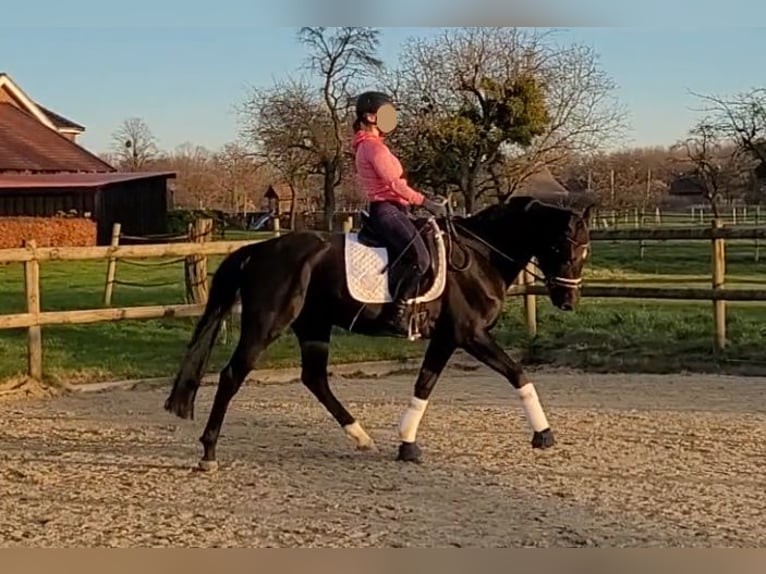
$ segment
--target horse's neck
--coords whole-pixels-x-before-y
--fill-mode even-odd
[[[511,233],[515,236],[508,242],[512,247],[503,249],[498,240],[501,234],[500,230],[489,228],[468,228],[472,233],[481,238],[481,242],[470,235],[463,235],[476,251],[486,258],[492,268],[498,275],[507,290],[530,261],[533,254],[524,248],[524,234],[512,229]]]

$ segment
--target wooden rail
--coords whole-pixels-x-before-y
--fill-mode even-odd
[[[721,352],[726,346],[726,301],[745,301],[749,302],[766,301],[766,289],[729,289],[725,287],[726,259],[725,250],[726,240],[766,238],[766,228],[760,227],[725,228],[719,220],[712,220],[710,228],[591,230],[591,238],[595,241],[611,240],[616,241],[677,240],[706,240],[711,242],[711,288],[675,288],[620,286],[582,285],[581,297],[590,298],[652,299],[711,301],[713,309],[714,337],[714,349]],[[537,334],[536,309],[530,307],[530,296],[547,295],[548,289],[528,281],[509,288],[509,295],[523,295],[528,334],[533,337]]]
[[[0,250],[0,263],[39,261],[37,262],[64,260],[97,260],[139,258],[183,257],[194,255],[226,255],[245,245],[259,242],[264,240],[252,240],[250,241],[221,241],[201,243],[192,242],[182,243],[85,247],[44,247],[38,248],[30,244],[23,248],[5,249]]]
[[[42,377],[42,344],[41,327],[45,325],[81,324],[111,321],[178,318],[199,316],[204,311],[204,300],[189,304],[165,305],[58,311],[40,311],[40,263],[49,261],[106,260],[111,264],[118,259],[173,257],[205,257],[211,255],[226,255],[245,245],[270,240],[257,239],[241,241],[217,241],[140,245],[115,245],[99,247],[37,247],[34,241],[28,242],[24,248],[0,250],[0,263],[22,263],[25,269],[26,313],[0,315],[0,329],[28,329],[28,375],[37,379]],[[725,239],[747,239],[766,238],[766,228],[726,228],[714,221],[709,229],[640,229],[594,230],[591,235],[595,241],[610,240],[707,240],[711,242],[711,288],[674,288],[584,285],[582,297],[650,299],[699,300],[712,301],[715,330],[714,346],[718,351],[726,345],[726,301],[766,301],[766,289],[729,289],[725,287]],[[526,271],[509,291],[511,295],[523,295],[527,330],[531,336],[537,335],[537,296],[545,296],[547,291],[543,286],[534,284],[532,275]]]
[[[50,261],[107,260],[111,269],[117,259],[225,255],[243,246],[263,241],[259,240],[203,242],[138,245],[115,245],[99,247],[37,247],[35,241],[28,241],[24,248],[6,249],[0,250],[0,263],[23,263],[25,270],[25,284],[27,311],[23,313],[0,315],[0,329],[26,328],[28,333],[27,353],[28,359],[28,376],[38,380],[42,378],[42,342],[41,329],[42,325],[56,325],[79,324],[127,320],[163,319],[199,316],[204,310],[204,303],[113,308],[55,311],[40,312],[40,263]]]
[[[590,231],[591,239],[595,241],[604,240],[618,241],[673,240],[702,240],[725,239],[733,240],[738,239],[766,239],[766,227],[716,227],[716,222],[709,228],[695,227],[685,228],[653,228],[594,230]]]

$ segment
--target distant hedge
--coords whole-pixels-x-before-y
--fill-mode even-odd
[[[34,239],[38,247],[83,246],[93,246],[97,244],[97,223],[89,218],[68,217],[0,217],[0,248],[12,248],[23,247],[25,240]]]

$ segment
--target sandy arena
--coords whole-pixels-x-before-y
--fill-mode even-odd
[[[317,401],[299,383],[247,384],[234,399],[219,444],[220,472],[207,474],[193,471],[201,451],[197,439],[209,412],[214,386],[204,385],[198,396],[196,421],[174,419],[162,409],[167,387],[146,384],[129,389],[0,402],[0,546],[88,547],[93,546],[420,546],[500,547],[515,546],[699,546],[760,547],[766,543],[766,379],[707,376],[591,375],[561,371],[531,372],[559,443],[544,453],[529,448],[530,432],[509,384],[485,368],[467,369],[452,367],[440,382],[418,432],[425,459],[422,465],[395,463],[397,422],[412,392],[414,373],[393,374],[377,378],[333,378],[333,388],[377,442],[378,452],[357,452]]]

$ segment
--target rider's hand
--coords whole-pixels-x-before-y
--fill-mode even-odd
[[[438,197],[434,198],[430,198],[426,197],[422,205],[422,207],[437,217],[445,217],[447,214],[447,203],[446,199]]]

